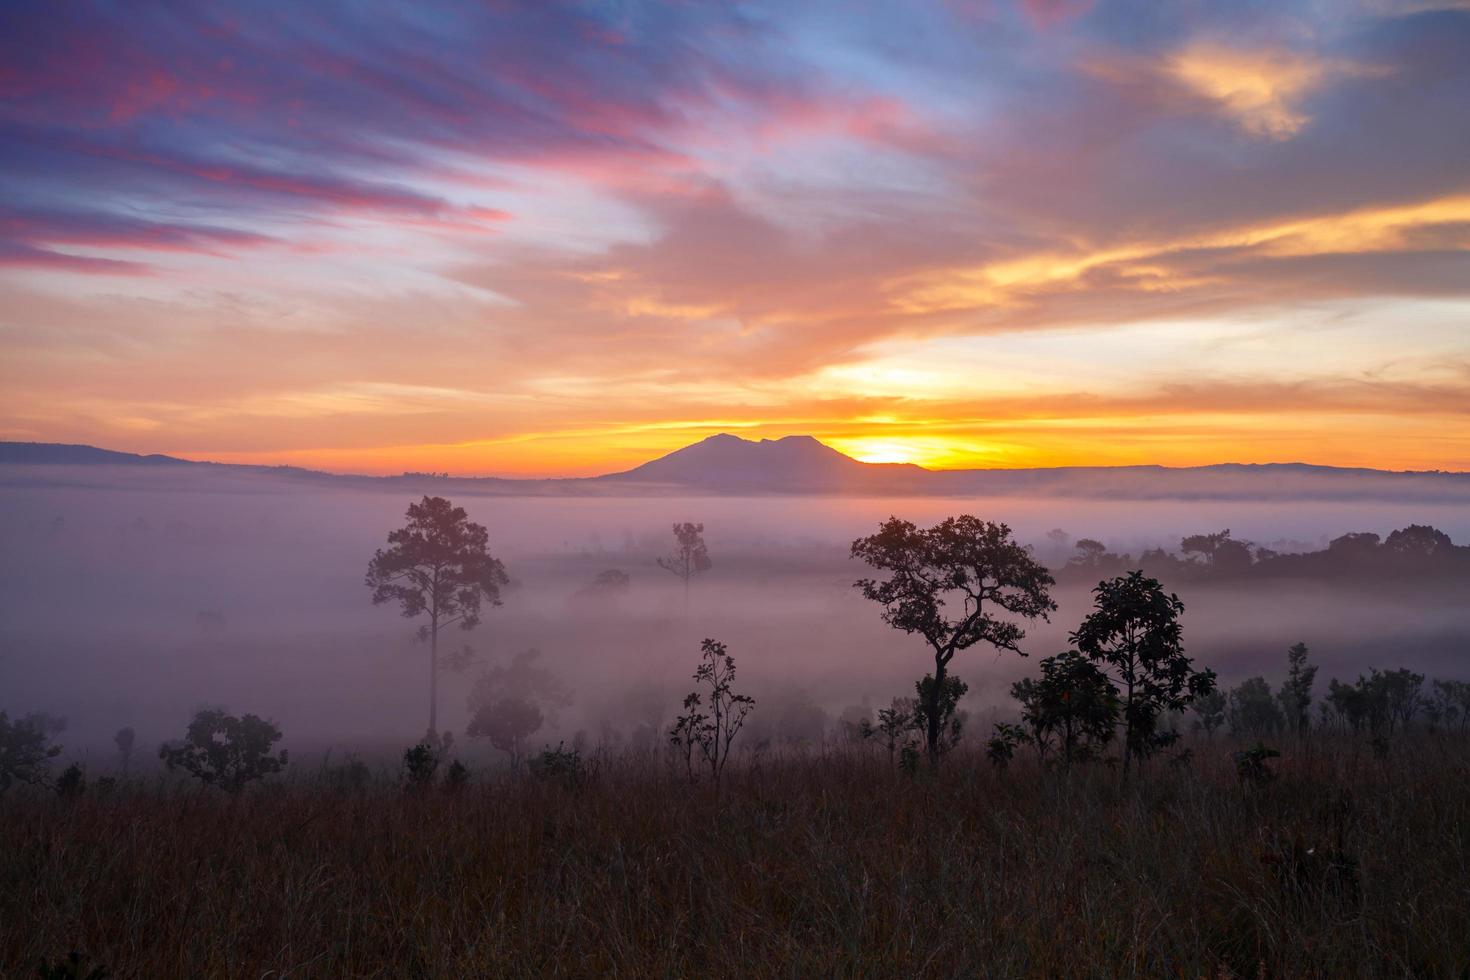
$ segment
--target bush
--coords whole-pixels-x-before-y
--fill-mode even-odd
[[[437,747],[426,741],[414,745],[405,750],[402,759],[402,769],[409,789],[424,790],[433,785],[441,759],[440,751]]]
[[[1268,760],[1279,757],[1280,753],[1259,743],[1251,748],[1234,752],[1232,758],[1235,764],[1237,775],[1240,781],[1256,785],[1263,785],[1275,779],[1275,773],[1267,764]]]
[[[87,782],[84,771],[78,763],[71,763],[56,780],[55,789],[58,796],[65,799],[79,797],[85,794],[87,787]]]
[[[585,768],[580,752],[575,748],[568,750],[564,748],[564,743],[559,743],[555,749],[548,747],[530,761],[530,772],[536,778],[561,781],[573,785],[580,784],[586,776]]]

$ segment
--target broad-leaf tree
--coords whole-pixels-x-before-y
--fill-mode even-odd
[[[1126,781],[1133,757],[1145,757],[1176,739],[1177,733],[1158,730],[1159,719],[1166,712],[1179,711],[1216,687],[1213,670],[1196,671],[1184,652],[1179,618],[1185,607],[1176,595],[1165,592],[1159,581],[1136,571],[1099,583],[1094,589],[1095,607],[1070,638],[1079,651],[1111,673],[1121,691],[1125,732],[1123,777]]]
[[[170,771],[179,767],[205,784],[218,786],[232,793],[239,792],[246,784],[282,770],[287,762],[287,751],[272,754],[273,745],[283,737],[280,730],[270,722],[252,714],[236,717],[216,708],[197,712],[181,741],[162,744],[158,754]]]
[[[536,704],[522,697],[507,697],[481,705],[475,712],[466,730],[471,737],[487,737],[496,748],[509,755],[512,769],[517,772],[525,752],[526,742],[543,724],[544,714]]]
[[[5,712],[0,711],[0,793],[16,782],[35,785],[45,783],[51,760],[62,752],[61,746],[53,744],[52,735],[57,729],[47,716],[35,714],[11,720]]]
[[[1287,721],[1278,704],[1277,699],[1264,677],[1257,676],[1245,680],[1229,692],[1227,715],[1231,731],[1234,735],[1258,738],[1278,735]]]
[[[1019,653],[1025,631],[1017,621],[1045,620],[1056,607],[1048,592],[1055,579],[1012,536],[1009,526],[965,516],[951,517],[927,530],[893,516],[873,535],[853,542],[851,555],[888,574],[887,579],[862,579],[854,584],[866,598],[881,604],[883,621],[894,628],[924,637],[934,656],[933,683],[924,691],[930,702],[922,706],[926,723],[925,736],[930,763],[937,763],[940,752],[942,712],[940,702],[948,667],[957,652],[980,643]]]
[[[428,640],[430,685],[428,737],[437,737],[437,683],[441,665],[438,650],[439,632],[453,625],[467,631],[479,624],[482,605],[499,606],[501,590],[509,581],[503,564],[489,553],[486,527],[470,521],[464,509],[444,498],[425,496],[420,503],[408,505],[406,525],[388,534],[388,549],[378,549],[370,562],[365,580],[375,605],[396,601],[407,619],[427,614],[429,622],[419,628],[419,638]]]
[[[1077,759],[1089,757],[1112,738],[1119,711],[1117,692],[1105,673],[1077,651],[1069,650],[1041,660],[1041,677],[1024,679],[1012,685],[1011,694],[1022,705],[1022,719],[1042,758],[1055,740],[1068,767]]]

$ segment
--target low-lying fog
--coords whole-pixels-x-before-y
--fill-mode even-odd
[[[591,740],[643,724],[666,727],[689,683],[702,636],[724,640],[739,663],[739,686],[757,695],[760,726],[813,726],[813,702],[833,718],[851,703],[885,705],[932,666],[922,641],[892,631],[850,585],[866,568],[846,557],[849,543],[893,513],[923,524],[960,512],[1005,522],[1051,566],[1071,553],[1046,536],[1053,527],[1135,554],[1151,545],[1175,549],[1184,534],[1222,529],[1281,551],[1315,549],[1348,530],[1388,531],[1412,523],[1432,523],[1463,544],[1470,538],[1470,508],[1455,504],[997,499],[482,497],[455,494],[472,519],[485,525],[515,584],[477,630],[447,636],[448,647],[466,642],[491,663],[534,646],[574,691],[574,702],[535,744],[585,731]],[[124,724],[137,728],[140,751],[181,733],[193,708],[209,703],[273,718],[298,751],[403,746],[422,734],[426,722],[427,656],[410,623],[389,606],[372,607],[363,577],[368,558],[403,521],[407,493],[323,489],[264,478],[167,492],[127,481],[118,468],[114,487],[0,486],[0,710],[65,715],[68,756],[109,759],[111,734]],[[1305,640],[1322,669],[1319,684],[1375,666],[1407,666],[1433,675],[1470,677],[1470,608],[1461,585],[1380,593],[1369,586],[1276,582],[1210,587],[1167,582],[1186,602],[1185,635],[1190,653],[1229,684],[1258,671],[1278,683],[1287,645]],[[1059,611],[1023,641],[1031,661],[977,647],[958,655],[952,669],[971,684],[970,710],[981,715],[1007,703],[1006,687],[1042,657],[1060,650],[1089,604],[1084,585],[1058,588]],[[695,581],[687,622],[681,583],[654,563],[672,547],[671,523],[702,521],[715,567]],[[441,679],[441,727],[463,733],[467,694],[480,667]],[[629,573],[632,589],[613,605],[578,600],[573,595],[608,568]]]

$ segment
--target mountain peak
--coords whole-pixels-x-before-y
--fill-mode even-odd
[[[817,491],[850,489],[872,475],[873,467],[846,456],[809,435],[790,435],[775,439],[750,440],[728,433],[718,433],[611,478],[716,489]]]

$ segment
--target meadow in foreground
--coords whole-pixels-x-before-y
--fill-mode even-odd
[[[173,783],[122,782],[103,794],[7,794],[0,815],[0,974],[24,977],[76,950],[114,977],[825,976],[1153,976],[1216,977],[1465,976],[1470,961],[1470,742],[1446,733],[1400,737],[1389,746],[1326,733],[1286,744],[1269,781],[1241,780],[1230,742],[1195,740],[1188,763],[1149,762],[1125,788],[1110,764],[1041,768],[1028,751],[1002,770],[959,748],[937,770],[902,771],[875,745],[739,757],[720,785],[693,782],[665,754],[594,751],[576,767],[409,789],[397,775],[345,781],[340,769],[263,784],[235,795]]]

